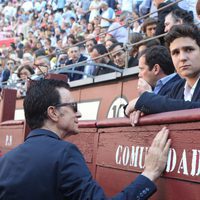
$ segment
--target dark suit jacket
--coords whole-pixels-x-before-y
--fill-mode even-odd
[[[175,3],[173,6],[169,6],[169,7],[162,10],[158,11],[158,21],[156,29],[156,35],[159,35],[164,33],[164,29],[165,29],[164,23],[166,15],[167,15],[173,10],[178,8],[178,7]],[[159,5],[158,8],[159,9],[173,2],[169,1],[166,1],[168,2],[164,2]],[[164,38],[160,38],[161,44],[164,44]]]
[[[169,94],[174,86],[178,81],[180,81],[181,78],[180,77],[177,73],[173,78],[172,78],[165,84],[163,86],[158,93],[159,95],[163,95],[164,96]]]
[[[136,110],[140,110],[146,114],[150,114],[164,112],[187,109],[198,108],[200,107],[200,79],[198,82],[193,95],[192,100],[191,102],[187,101],[184,101],[184,89],[185,81],[186,80],[182,79],[176,83],[172,89],[169,95],[167,96],[162,96],[147,92],[144,92],[140,97],[137,102],[135,106]]]
[[[115,71],[113,70],[112,69],[100,66],[95,66],[95,69],[93,75],[96,76],[105,74],[110,73]],[[116,65],[110,60],[107,64],[108,65],[115,67],[119,67]]]
[[[1,74],[0,78],[1,82],[4,82],[8,80],[10,76],[10,70],[6,69],[4,69]]]
[[[71,73],[67,75],[69,76],[68,77],[70,81],[73,81],[78,80],[83,78],[83,75],[81,74]],[[77,70],[81,72],[84,72],[84,70],[86,63],[85,65],[74,68],[74,70]],[[77,63],[87,60],[87,57],[86,57],[82,55],[81,55]],[[72,60],[68,60],[70,61],[67,61],[66,65],[71,65],[72,63],[73,65]]]
[[[103,200],[107,199],[103,191],[96,181],[93,180],[84,159],[82,155],[75,145],[65,141],[63,141],[54,133],[50,131],[42,129],[38,129],[31,131],[24,143],[0,158],[0,199],[4,200],[64,200],[62,199],[71,200]],[[134,182],[127,187],[112,199],[115,200],[141,199],[142,200],[146,199],[154,193],[157,187],[147,178],[141,175],[139,175]]]

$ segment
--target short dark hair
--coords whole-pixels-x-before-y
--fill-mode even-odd
[[[114,45],[114,43],[118,43],[118,41],[113,37],[112,37],[108,39],[107,38],[106,42],[109,41],[113,43]]]
[[[46,79],[37,81],[31,83],[31,85],[28,90],[26,96],[24,100],[24,104],[25,118],[31,130],[38,128],[41,128],[44,124],[44,120],[48,119],[47,112],[46,112],[48,107],[56,105],[60,103],[60,97],[59,93],[57,89],[60,88],[65,88],[69,90],[69,86],[68,83],[60,80],[50,79]]]
[[[97,52],[101,55],[108,53],[108,52],[106,48],[103,44],[96,44],[96,45],[92,47],[91,51],[96,50],[97,50]]]
[[[147,26],[154,25],[152,24],[157,24],[157,20],[153,18],[148,18],[144,20],[142,27],[142,30],[145,34],[146,32],[146,30]]]
[[[144,41],[144,42],[141,41],[141,43],[137,45],[136,45],[139,49],[139,47],[144,45],[145,46],[147,47],[145,48],[151,48],[149,47],[160,45],[161,44],[159,39],[155,39],[154,37],[154,39],[152,38],[151,40],[145,41],[145,40],[149,38],[147,37]]]
[[[194,25],[183,24],[181,25],[177,25],[173,26],[171,30],[169,32],[165,37],[165,42],[167,47],[169,48],[170,45],[175,39],[183,37],[187,37],[191,38],[196,41],[197,44],[200,48],[200,36],[198,27]]]
[[[87,41],[92,41],[94,44],[95,46],[97,44],[97,40],[94,38],[90,38],[92,39],[88,39],[85,43],[89,42]]]
[[[24,66],[20,66],[17,73],[17,75],[20,79],[20,74],[23,69],[25,69],[29,71],[32,76],[34,73],[35,73],[33,69],[30,65],[22,65]]]
[[[157,63],[161,68],[163,70],[164,74],[168,75],[174,73],[175,69],[173,64],[171,56],[167,48],[163,46],[159,45],[160,46],[154,46],[150,48],[146,49],[145,50],[141,52],[140,57],[143,56],[145,57],[146,63],[147,64],[150,72]]]
[[[119,43],[114,43],[110,46],[108,50],[109,50],[109,52],[113,50],[116,46],[120,46],[121,47],[123,51],[125,51],[123,47],[123,43],[121,43],[117,42]]]
[[[182,20],[184,24],[193,24],[194,20],[193,22],[194,18],[193,13],[189,11],[189,12],[183,9],[179,8],[173,10],[167,15],[170,15],[171,13],[171,15],[176,22],[180,21],[181,20]]]

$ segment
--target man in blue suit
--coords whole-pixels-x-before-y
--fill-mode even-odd
[[[77,109],[77,102],[75,102],[69,90],[68,84],[59,80],[41,80],[31,85],[24,101],[24,107],[26,120],[32,131],[29,134],[24,143],[9,152],[0,159],[0,199],[13,200],[13,199],[22,200],[59,200],[63,199],[74,200],[104,200],[108,199],[101,188],[96,181],[94,181],[82,155],[75,145],[61,139],[67,135],[79,133],[78,126],[78,118],[82,116]],[[154,182],[160,175],[164,169],[167,161],[167,157],[171,141],[168,137],[168,130],[164,127],[157,135],[148,151],[145,161],[145,168],[141,175],[121,192],[111,199],[116,200],[130,200],[138,199],[143,200],[148,198],[157,190]]]
[[[163,95],[167,95],[171,90],[171,89],[176,82],[180,80],[180,76],[175,73],[175,69],[170,55],[166,47],[164,47],[160,45],[156,46],[154,46],[150,48],[146,49],[142,52],[141,53],[139,57],[139,72],[138,76],[139,78],[138,83],[138,87],[137,87],[140,94],[141,94],[147,90],[149,91],[153,91],[153,93]]]
[[[177,72],[183,79],[182,79],[176,83],[169,94],[165,97],[153,94],[149,92],[145,92],[138,98],[131,101],[128,105],[125,110],[126,115],[130,116],[132,125],[137,124],[138,120],[141,115],[141,112],[147,114],[187,109],[196,108],[200,108],[200,44],[200,36],[198,28],[196,26],[182,25],[176,25],[170,31],[165,38],[166,43],[170,51],[173,62]]]
[[[69,59],[66,63],[66,67],[68,65],[77,64],[75,63],[80,63],[87,60],[87,57],[83,56],[80,52],[80,50],[79,46],[73,46],[69,48],[68,53]],[[69,81],[73,81],[78,80],[83,78],[83,74],[81,74],[70,72],[72,73],[68,73],[68,75]],[[70,70],[74,71],[75,70],[80,72],[84,72],[85,67],[86,63],[87,62],[83,63],[83,65],[76,67],[74,67]]]

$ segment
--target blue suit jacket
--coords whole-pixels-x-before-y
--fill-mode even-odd
[[[181,80],[180,76],[177,74],[172,78],[165,84],[164,84],[158,93],[160,95],[164,95],[162,96],[168,95],[171,91],[175,84],[177,84],[177,82]]]
[[[176,83],[172,89],[168,96],[163,96],[152,94],[154,93],[145,92],[141,95],[137,102],[135,106],[136,110],[140,110],[146,114],[150,114],[164,112],[187,109],[198,108],[200,107],[200,79],[198,82],[193,95],[191,103],[190,101],[184,101],[184,89],[185,81],[186,80],[182,79]]]
[[[81,74],[71,73],[67,75],[69,76],[68,77],[70,81],[73,81],[78,80],[83,78],[83,75]],[[86,63],[82,65],[84,66],[80,66],[73,69],[77,70],[81,72],[84,72],[84,69],[86,64]],[[79,59],[77,63],[87,60],[87,57],[86,57],[81,54]],[[66,64],[66,65],[70,65],[73,64],[72,61],[73,60],[69,60]]]
[[[54,133],[50,131],[42,129],[32,130],[24,143],[0,158],[0,199],[13,200],[60,200],[64,199],[71,200],[103,200],[107,199],[101,187],[93,180],[82,155],[75,145],[62,140]],[[113,198],[113,200],[130,200],[139,199],[143,200],[146,199],[154,193],[156,189],[154,183],[144,176],[141,175],[136,178],[136,180],[127,187],[120,193]]]

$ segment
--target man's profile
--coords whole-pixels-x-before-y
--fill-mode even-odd
[[[59,200],[63,199],[78,200],[76,199],[85,200],[98,200],[108,199],[105,195],[102,189],[92,177],[90,172],[81,153],[75,145],[61,139],[67,135],[79,133],[78,126],[78,119],[81,115],[77,108],[77,102],[75,102],[69,90],[68,84],[63,81],[57,80],[40,80],[32,84],[29,89],[25,98],[24,103],[25,117],[28,124],[32,131],[29,134],[23,143],[0,158],[0,199],[12,200],[15,199],[41,200]],[[136,179],[121,192],[111,199],[116,200],[135,199],[143,192],[143,196],[139,199],[147,199],[157,190],[154,182],[164,170],[171,141],[168,137],[169,131],[164,127],[156,136],[145,158],[145,169]],[[145,193],[142,191],[148,188]]]

